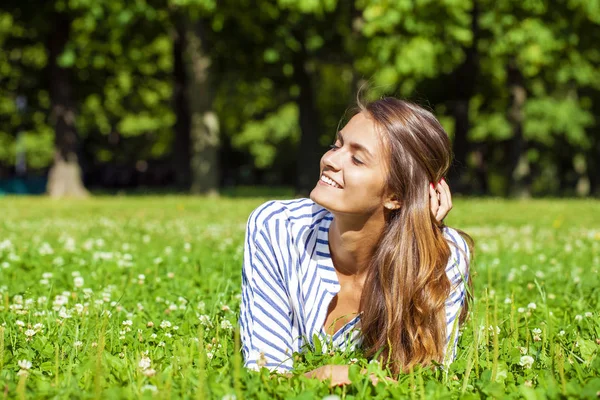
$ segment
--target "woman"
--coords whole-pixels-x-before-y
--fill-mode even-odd
[[[440,222],[451,207],[449,190],[443,178],[451,163],[451,146],[447,135],[433,114],[416,105],[393,98],[384,98],[363,106],[337,135],[336,142],[320,161],[321,175],[309,199],[269,202],[256,209],[249,218],[246,235],[240,320],[243,349],[246,367],[287,371],[293,368],[292,354],[319,337],[339,348],[361,345],[368,357],[375,357],[394,372],[406,371],[416,364],[426,365],[432,362],[447,362],[454,357],[458,322],[466,313],[471,239],[465,234],[444,226]],[[332,384],[348,382],[346,366],[320,367],[307,375],[332,380]]]

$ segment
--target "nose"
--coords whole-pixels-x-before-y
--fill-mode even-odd
[[[323,169],[326,167],[330,169],[335,171],[339,170],[340,161],[339,157],[340,149],[336,150],[338,151],[331,150],[327,151],[322,157],[321,160],[323,168]]]

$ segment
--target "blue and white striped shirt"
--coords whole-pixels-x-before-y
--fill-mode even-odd
[[[256,369],[263,366],[272,370],[287,371],[293,368],[293,352],[299,352],[307,344],[312,345],[313,334],[340,349],[360,344],[360,316],[355,317],[332,336],[327,335],[323,327],[331,300],[339,292],[340,287],[329,251],[328,232],[333,216],[328,210],[308,199],[285,201],[272,201],[259,206],[250,216],[247,224],[242,281],[242,298],[240,314],[241,339],[246,368]],[[468,272],[469,251],[466,242],[455,230],[445,227],[444,234],[450,246],[451,252],[446,271],[451,283],[451,291],[446,303],[447,333],[447,344],[454,337],[452,349],[448,359],[454,359],[457,338],[456,323],[465,298],[465,283]]]

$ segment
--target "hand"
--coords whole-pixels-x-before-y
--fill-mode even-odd
[[[438,222],[442,223],[444,219],[452,208],[452,202],[450,190],[444,178],[442,178],[440,182],[434,187],[434,185],[430,183],[430,206],[432,213],[435,217]]]
[[[326,380],[330,380],[330,387],[340,386],[352,383],[348,377],[349,371],[349,365],[325,365],[304,374],[308,378],[314,378],[318,379],[322,381]]]
[[[328,379],[330,382],[330,387],[341,386],[353,383],[349,378],[349,365],[326,365],[320,367],[305,374],[305,377],[310,378],[315,378],[323,381]],[[377,385],[380,379],[374,374],[372,373],[368,375],[373,385]],[[386,382],[398,382],[394,379],[389,377],[385,377]],[[368,370],[364,369],[360,371],[363,374],[368,374]]]

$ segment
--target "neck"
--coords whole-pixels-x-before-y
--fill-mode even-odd
[[[362,216],[361,217],[342,215],[335,215],[329,230],[329,244],[332,257],[337,273],[347,276],[353,276],[361,280],[365,277],[377,245],[385,227],[385,221],[383,211],[366,217]]]

